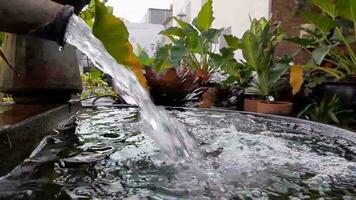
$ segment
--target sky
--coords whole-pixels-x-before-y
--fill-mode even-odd
[[[141,22],[144,16],[149,8],[159,8],[168,9],[172,3],[173,0],[109,0],[107,4],[114,7],[114,14],[119,17],[124,18],[131,22],[136,23],[137,23]]]

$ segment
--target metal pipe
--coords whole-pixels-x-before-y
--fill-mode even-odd
[[[85,6],[89,4],[91,0],[51,0],[53,1],[63,5],[69,5],[73,6],[75,10],[75,14],[77,14],[78,15]]]
[[[31,35],[45,39],[56,41],[60,45],[64,45],[64,36],[66,29],[67,24],[70,18],[74,13],[74,9],[72,6],[64,5],[59,4],[53,1],[47,0],[0,0],[0,31],[12,33],[17,34],[22,34]]]

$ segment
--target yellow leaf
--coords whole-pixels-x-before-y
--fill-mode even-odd
[[[299,65],[293,65],[290,69],[290,84],[292,88],[292,92],[294,96],[295,95],[300,91],[302,86],[304,82],[303,74],[304,75],[303,67]]]
[[[147,83],[144,75],[143,74],[140,62],[136,57],[133,52],[133,48],[129,40],[129,34],[127,29],[123,21],[113,15],[111,11],[102,3],[98,0],[95,0],[95,20],[93,28],[93,33],[104,45],[107,51],[114,57],[117,62],[126,66],[130,68],[135,74],[141,85],[148,89]]]

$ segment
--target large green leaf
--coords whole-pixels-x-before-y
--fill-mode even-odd
[[[178,42],[172,47],[171,52],[171,62],[174,66],[179,67],[181,62],[181,61],[186,54],[187,53],[187,49],[184,44],[185,43],[179,42]]]
[[[280,80],[282,75],[286,73],[290,67],[289,63],[277,63],[276,65],[271,71],[270,84],[273,85],[274,85]]]
[[[302,13],[304,18],[308,21],[313,24],[325,35],[329,33],[332,29],[336,27],[336,25],[337,25],[335,21],[329,17],[324,15],[313,13],[314,12],[303,11]]]
[[[142,47],[138,44],[137,45],[138,50],[137,57],[141,64],[141,66],[151,66],[154,62],[154,57],[150,57],[144,48]]]
[[[242,63],[237,62],[236,58],[235,60],[235,54],[232,52],[235,50],[228,48],[224,48],[220,50],[221,54],[220,59],[220,68],[224,70],[226,72],[231,76],[233,76],[239,79],[241,75],[240,71],[243,70],[244,67]],[[243,77],[246,78],[248,77]]]
[[[259,45],[257,42],[254,34],[250,32],[246,32],[243,36],[242,41],[242,51],[243,55],[246,60],[246,64],[257,71],[260,66],[258,65],[259,59]]]
[[[237,49],[241,49],[242,46],[241,41],[240,39],[233,35],[224,35],[225,40],[230,48],[237,50]]]
[[[312,3],[318,7],[323,11],[329,15],[330,16],[334,18],[336,17],[336,0],[310,0],[311,2]],[[352,1],[354,0],[350,0]]]
[[[179,26],[180,27],[184,30],[188,29],[191,25],[188,23],[182,20],[177,18],[178,17],[173,17],[173,18],[177,23]]]
[[[185,36],[185,35],[184,31],[180,28],[176,27],[171,27],[167,29],[160,32],[160,34],[161,34],[168,37],[173,41],[175,38],[176,37],[181,38]]]
[[[143,86],[147,87],[145,78],[142,72],[141,66],[139,61],[136,57],[133,52],[133,48],[129,40],[129,34],[127,29],[123,21],[113,15],[110,9],[109,9],[102,3],[98,0],[95,0],[95,20],[93,28],[93,33],[103,44],[108,52],[114,57],[117,62],[126,66],[130,68],[136,75],[138,79]]]
[[[337,6],[338,16],[340,16],[346,19],[351,20],[354,24],[354,28],[356,33],[356,1],[354,0],[338,0],[337,2]]]
[[[211,26],[213,21],[214,21],[213,10],[213,4],[212,0],[208,0],[205,4],[200,11],[198,15],[193,21],[193,25],[197,27],[199,31],[203,32],[208,30]]]
[[[217,43],[221,35],[224,30],[225,29],[215,29],[211,28],[209,29],[205,32],[202,34],[209,42],[213,43]]]
[[[324,45],[319,48],[315,49],[312,53],[312,57],[314,61],[317,65],[319,65],[323,62],[325,58],[329,53],[331,49],[331,47],[329,46]]]
[[[159,48],[155,54],[155,56],[154,67],[156,72],[160,72],[170,67],[171,67],[170,60],[170,54],[172,46],[173,45],[169,44]]]

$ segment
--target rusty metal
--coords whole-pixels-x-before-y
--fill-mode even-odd
[[[12,95],[16,103],[41,103],[52,102],[63,103],[68,101],[72,94],[80,93],[82,89],[79,68],[79,63],[75,48],[67,44],[62,51],[58,51],[58,45],[54,42],[40,39],[29,36],[7,34],[4,44],[4,50],[9,62],[13,64],[19,75],[17,75],[7,66],[5,62],[0,61],[0,91]]]

